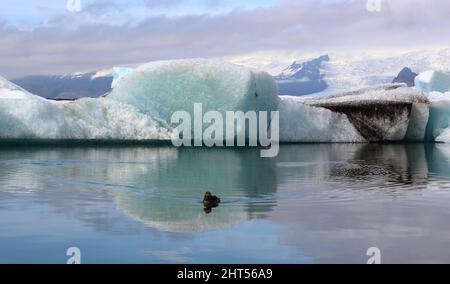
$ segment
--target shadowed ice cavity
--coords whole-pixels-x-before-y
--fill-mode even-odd
[[[274,159],[261,159],[259,149],[215,149],[127,147],[121,148],[26,148],[8,148],[0,150],[0,197],[4,199],[18,194],[29,193],[36,202],[53,205],[57,214],[70,214],[96,228],[125,233],[124,225],[115,223],[111,213],[114,208],[149,227],[160,231],[173,232],[197,232],[232,227],[256,218],[268,218],[277,223],[286,224],[286,231],[296,230],[298,225],[313,228],[322,222],[314,216],[335,215],[332,209],[314,213],[308,211],[307,202],[313,200],[327,204],[328,208],[334,208],[334,199],[346,200],[349,196],[345,188],[360,190],[371,188],[378,194],[385,196],[408,194],[401,190],[402,185],[426,186],[428,170],[424,144],[402,145],[331,144],[312,144],[308,145],[286,145],[281,147],[280,155]],[[210,214],[204,214],[201,200],[205,191],[210,191],[222,198],[223,203]],[[396,193],[382,187],[389,183],[400,186]],[[345,186],[336,190],[336,181]]]

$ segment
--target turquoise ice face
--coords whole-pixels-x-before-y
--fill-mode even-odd
[[[169,123],[173,113],[177,111],[186,111],[193,115],[193,107],[195,103],[202,103],[204,112],[213,111],[220,111],[223,115],[227,111],[276,111],[279,103],[276,84],[269,74],[250,70],[246,68],[219,60],[191,59],[189,60],[163,61],[149,63],[140,67],[129,74],[120,81],[108,97],[109,99],[118,101],[132,105],[144,113]]]

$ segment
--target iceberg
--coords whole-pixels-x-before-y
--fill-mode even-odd
[[[435,92],[439,92],[444,93],[450,91],[450,73],[446,72],[437,71],[429,70],[418,75],[415,79],[415,85],[417,89],[421,91],[426,93]]]
[[[32,94],[0,77],[0,139],[28,139],[51,140],[170,140],[174,132],[170,129],[161,127],[160,123],[150,117],[139,112],[131,106],[103,98],[86,98],[75,101],[56,101],[48,100]]]
[[[116,86],[108,96],[94,99],[84,98],[72,102],[47,100],[34,95],[3,79],[1,85],[0,110],[0,139],[36,139],[105,140],[170,140],[177,134],[170,122],[172,114],[177,111],[186,111],[192,114],[194,103],[202,103],[205,112],[210,110],[219,111],[224,114],[228,111],[277,111],[279,101],[275,82],[269,74],[255,71],[236,65],[217,60],[192,59],[188,60],[164,61],[148,63],[134,70],[116,69]],[[246,129],[238,125],[237,128]]]
[[[281,104],[280,117],[280,135],[282,141],[288,137],[289,142],[335,142],[362,142],[396,141],[409,140],[420,141],[424,140],[428,116],[428,100],[423,94],[402,84],[389,84],[378,87],[369,88],[327,97],[321,97],[296,100],[298,106],[293,106],[292,102],[286,101]],[[289,125],[289,120],[300,116],[303,120],[295,126],[291,123],[288,130],[282,129]],[[309,126],[314,126],[308,132]]]
[[[172,126],[170,122],[172,114],[177,111],[187,111],[193,118],[193,107],[195,103],[202,103],[204,112],[213,111],[218,111],[224,115],[226,111],[273,111],[277,110],[279,102],[276,83],[268,73],[256,71],[220,60],[191,59],[187,60],[162,61],[153,62],[140,66],[121,80],[107,97],[108,99],[128,104],[138,109],[141,113],[150,115]]]

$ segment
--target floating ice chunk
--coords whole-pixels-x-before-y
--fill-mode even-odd
[[[306,105],[327,109],[337,114],[344,114],[347,119],[366,141],[374,142],[381,141],[422,140],[425,135],[425,127],[427,119],[428,102],[426,97],[419,92],[402,84],[391,84],[382,86],[355,91],[333,96],[310,99],[304,99],[302,102]],[[331,125],[329,132],[334,132]],[[354,142],[351,140],[344,142]]]
[[[43,99],[33,95],[5,80],[1,79],[0,102],[0,139],[62,139],[135,140],[170,140],[175,133],[169,123],[173,112],[186,110],[192,114],[194,103],[203,103],[204,112],[211,110],[223,112],[232,111],[276,111],[279,101],[275,82],[269,74],[250,70],[246,68],[216,60],[180,60],[176,61],[149,63],[123,77],[109,96],[97,99],[81,99],[74,102],[57,102]],[[118,70],[119,75],[124,75],[127,70]],[[246,129],[238,124],[236,129]]]
[[[107,98],[131,105],[143,113],[157,118],[169,124],[173,113],[179,111],[186,111],[193,117],[194,103],[203,103],[203,112],[214,111],[220,111],[224,116],[226,111],[276,111],[279,101],[276,84],[272,77],[268,73],[255,71],[236,65],[218,60],[194,59],[186,60],[162,61],[149,63],[139,67],[122,79]]]
[[[192,114],[194,103],[203,103],[204,111],[214,110],[225,113],[227,111],[276,110],[279,102],[275,82],[269,74],[250,70],[246,68],[221,61],[200,60],[183,60],[149,63],[132,72],[128,69],[116,69],[116,81],[120,80],[109,97],[101,99],[83,99],[72,103],[64,102],[60,103],[44,100],[37,102],[25,99],[34,95],[20,92],[24,99],[20,102],[1,102],[0,107],[0,117],[5,118],[0,123],[1,129],[0,138],[69,139],[168,139],[172,133],[169,124],[173,112],[184,110]],[[8,90],[8,97],[12,96]]]
[[[435,92],[445,92],[450,91],[450,73],[447,72],[435,71],[430,70],[422,73],[417,76],[415,80],[415,85],[417,89],[421,91],[426,93]]]
[[[97,139],[104,140],[108,139],[121,140],[170,140],[174,132],[169,128],[163,127],[151,117],[141,113],[131,106],[104,98],[94,99],[83,99],[73,102],[58,102],[44,99],[29,93],[19,87],[0,77],[0,139]]]
[[[139,112],[131,106],[102,98],[96,99],[81,99],[75,102],[56,102],[43,99],[28,99],[0,100],[0,139],[33,139],[56,140],[60,139],[67,140],[170,140],[173,134],[170,129],[164,127],[150,117]]]
[[[119,81],[132,72],[133,70],[132,68],[120,67],[114,67],[113,70],[113,80],[111,86],[111,88],[115,88]]]

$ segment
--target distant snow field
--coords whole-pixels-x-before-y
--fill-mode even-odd
[[[438,48],[434,49],[426,49],[403,52],[395,51],[389,51],[365,53],[340,53],[336,52],[326,53],[329,57],[329,61],[323,61],[320,67],[320,71],[323,76],[323,79],[328,86],[320,95],[326,95],[384,84],[392,83],[393,80],[404,67],[409,67],[414,73],[420,73],[429,70],[448,70],[450,67],[450,48]],[[295,62],[307,62],[319,58],[322,54],[304,54],[292,52],[265,52],[224,58],[232,62],[252,68],[260,69],[267,72],[276,77],[283,73],[286,68]]]

